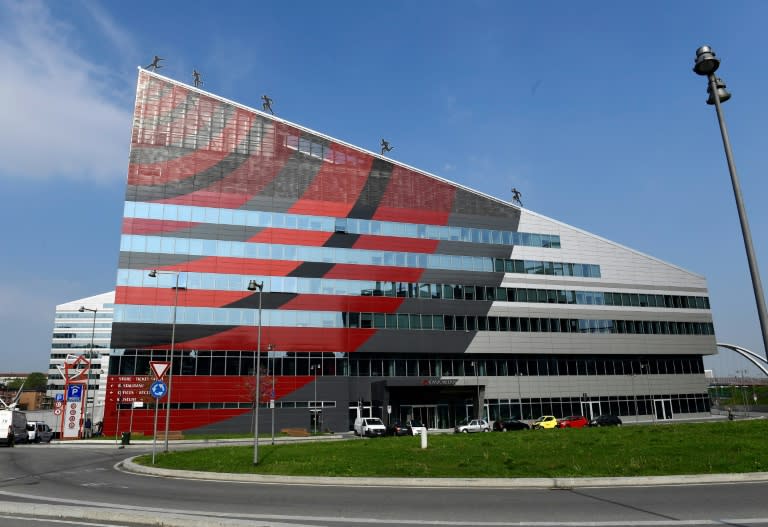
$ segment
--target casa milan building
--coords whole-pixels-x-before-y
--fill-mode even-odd
[[[160,423],[169,404],[171,431],[250,431],[257,400],[261,430],[271,427],[346,431],[357,416],[380,416],[385,422],[417,418],[433,428],[449,428],[466,417],[533,419],[541,415],[618,415],[626,422],[692,418],[710,413],[702,357],[717,351],[705,278],[584,231],[387,158],[145,70],[139,70],[116,288],[104,429],[107,434],[132,418],[133,430],[151,433],[154,414],[147,386],[153,379],[150,362],[171,362],[170,400],[160,399]]]

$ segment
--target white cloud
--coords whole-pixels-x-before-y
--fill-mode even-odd
[[[53,18],[46,5],[33,1],[19,2],[0,1],[0,66],[4,81],[0,85],[0,113],[3,117],[0,129],[0,178],[44,179],[52,176],[103,181],[124,177],[131,120],[130,102],[115,99],[107,82],[112,75],[106,70],[78,53],[75,28]],[[97,25],[113,45],[128,39],[101,11],[89,11],[99,21]]]

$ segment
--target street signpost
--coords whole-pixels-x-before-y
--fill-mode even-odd
[[[155,465],[156,452],[157,430],[159,400],[167,395],[168,391],[168,387],[162,380],[165,374],[168,370],[171,362],[151,361],[150,366],[156,378],[150,387],[150,393],[155,400],[155,411],[153,429],[153,437],[152,464]],[[170,405],[168,405],[167,412],[170,412]]]

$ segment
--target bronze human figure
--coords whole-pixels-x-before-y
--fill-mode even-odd
[[[513,202],[517,204],[522,207],[523,205],[521,201],[521,192],[515,188],[512,188],[513,200]]]
[[[203,83],[201,79],[200,74],[196,69],[193,69],[192,76],[193,74],[194,83],[194,87],[198,87],[202,86]]]
[[[152,63],[144,68],[146,69],[154,71],[163,67],[159,62],[163,60],[165,60],[164,59],[156,55],[155,55],[153,60]]]
[[[269,97],[266,95],[262,95],[261,99],[262,99],[263,103],[262,105],[263,111],[267,111],[272,114],[274,115],[273,109],[272,108],[272,104],[273,100]]]
[[[384,153],[393,150],[394,147],[390,146],[389,142],[385,140],[382,137],[381,142],[381,155],[384,155]]]

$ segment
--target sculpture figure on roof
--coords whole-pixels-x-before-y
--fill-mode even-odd
[[[273,109],[272,108],[272,104],[273,100],[269,97],[266,95],[262,95],[261,99],[262,99],[263,103],[262,105],[263,111],[267,111],[272,114],[274,115]]]
[[[202,86],[203,83],[201,79],[200,74],[196,69],[193,69],[192,76],[193,74],[194,83],[194,87],[198,87]]]
[[[155,55],[153,60],[152,63],[144,68],[146,69],[154,71],[163,67],[159,62],[163,60],[165,60],[164,59],[156,55]]]
[[[381,155],[384,155],[386,151],[387,152],[391,151],[394,147],[390,146],[389,142],[385,140],[382,137],[381,142]]]
[[[522,207],[523,205],[521,201],[521,192],[515,188],[513,186],[512,190],[513,198],[513,202],[517,204]]]

